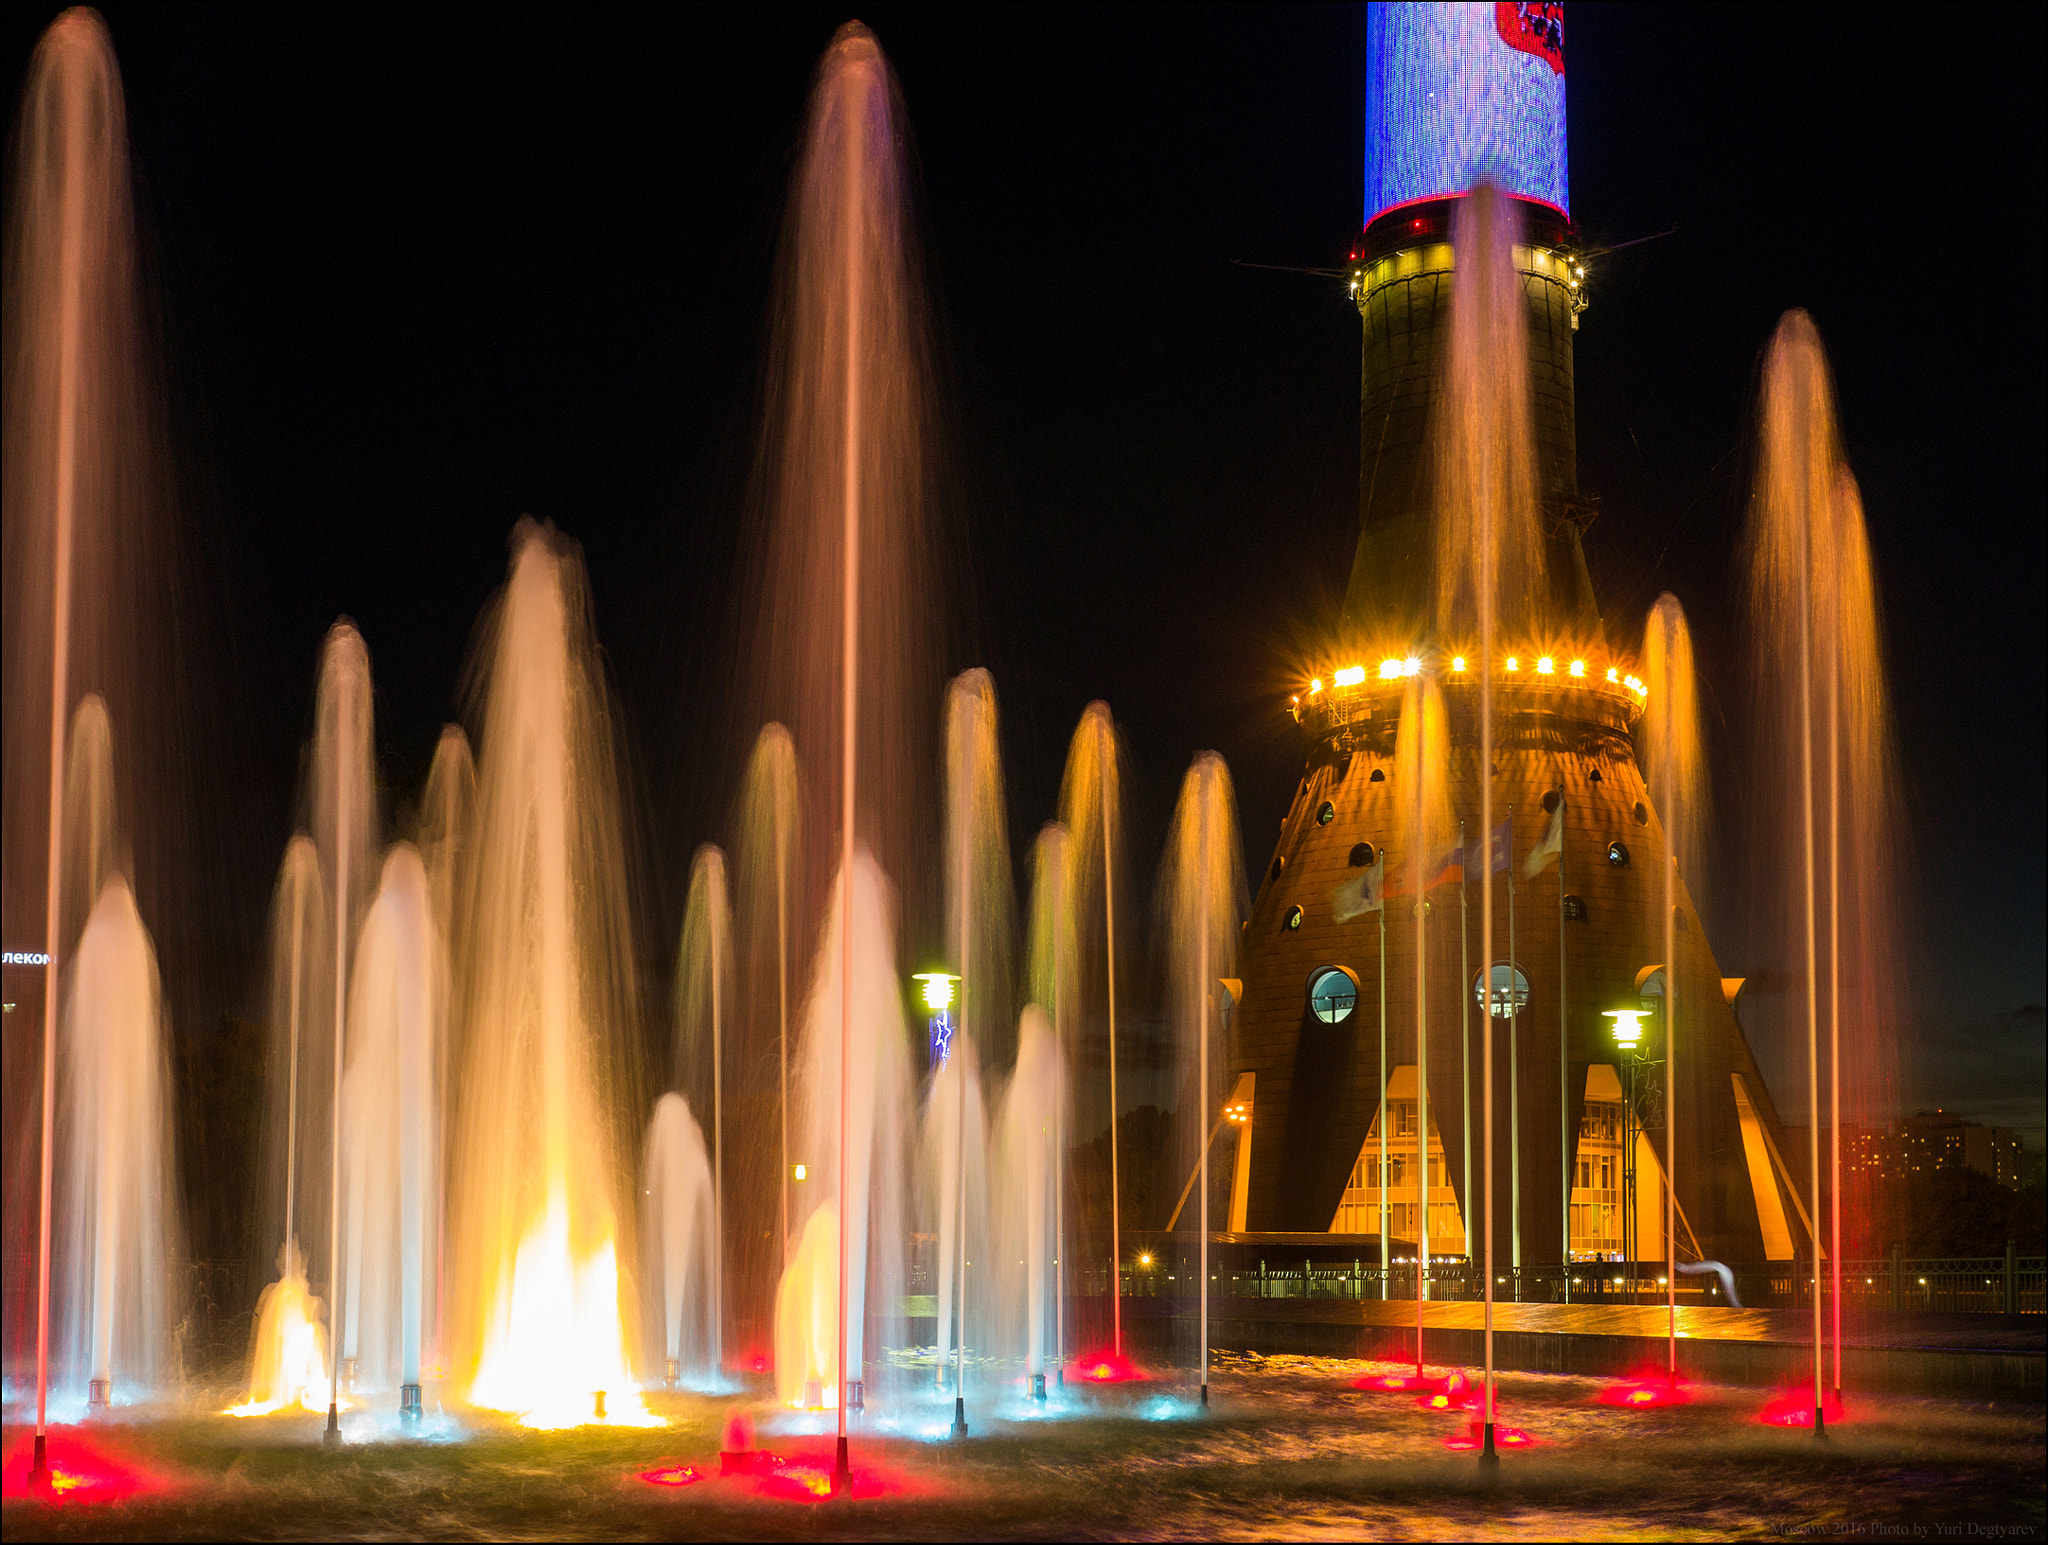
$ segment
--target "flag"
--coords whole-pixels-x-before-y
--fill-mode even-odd
[[[1438,852],[1425,868],[1423,890],[1427,890],[1463,878],[1464,848],[1454,840],[1450,846]],[[1414,895],[1410,866],[1405,857],[1396,861],[1392,874],[1385,885],[1383,894],[1388,897]]]
[[[1512,840],[1512,816],[1500,822],[1493,831],[1491,842],[1491,868],[1494,873],[1504,872],[1509,865]],[[1475,838],[1463,851],[1460,867],[1461,877],[1467,877],[1481,873],[1485,859],[1480,838]]]
[[[1524,876],[1534,877],[1561,855],[1563,841],[1564,799],[1560,796],[1543,836],[1524,861]]]
[[[1342,923],[1383,908],[1385,855],[1382,849],[1377,853],[1374,864],[1361,869],[1356,876],[1336,886],[1330,896],[1335,921]]]

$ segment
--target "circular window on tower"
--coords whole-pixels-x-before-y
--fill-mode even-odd
[[[1512,1017],[1526,1007],[1530,996],[1529,980],[1521,970],[1504,961],[1495,963],[1491,969],[1491,1011],[1496,1018]],[[1473,981],[1474,1002],[1484,1010],[1488,1002],[1488,972],[1475,973]]]
[[[1630,853],[1626,845],[1617,840],[1610,843],[1606,851],[1607,861],[1614,867],[1628,867],[1630,863]]]
[[[1372,844],[1365,842],[1357,843],[1350,851],[1348,864],[1352,867],[1369,868],[1375,863],[1376,853]]]
[[[1300,905],[1295,905],[1288,910],[1283,919],[1283,928],[1288,931],[1297,931],[1301,926],[1304,914],[1303,909]]]
[[[1358,986],[1351,974],[1342,968],[1330,967],[1316,973],[1310,986],[1310,1005],[1317,1018],[1324,1023],[1335,1025],[1349,1018],[1356,1006]]]
[[[1335,811],[1333,802],[1325,801],[1320,806],[1317,812],[1316,819],[1318,825],[1326,826],[1334,820]]]
[[[1648,812],[1646,806],[1643,802],[1639,801],[1633,805],[1633,815],[1637,825],[1646,825],[1648,820]]]

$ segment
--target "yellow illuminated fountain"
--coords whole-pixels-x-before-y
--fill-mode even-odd
[[[601,681],[596,670],[579,558],[556,534],[526,522],[515,535],[512,575],[494,622],[478,769],[475,854],[464,965],[460,1102],[451,1205],[455,1266],[451,1308],[456,1377],[473,1368],[467,1395],[475,1405],[512,1413],[527,1426],[555,1428],[598,1422],[651,1426],[628,1362],[630,1301],[619,1289],[620,1231],[633,1214],[616,1192],[629,1166],[609,1113],[619,1108],[631,979],[623,859]]]

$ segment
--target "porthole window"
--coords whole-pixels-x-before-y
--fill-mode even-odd
[[[1574,894],[1567,894],[1563,901],[1563,913],[1566,920],[1583,922],[1588,920],[1586,904],[1582,897]]]
[[[1335,811],[1333,802],[1325,801],[1320,806],[1317,812],[1316,819],[1318,825],[1326,826],[1334,820]]]
[[[1492,1012],[1497,1019],[1511,1017],[1527,1006],[1530,995],[1529,980],[1522,971],[1503,961],[1495,963],[1491,968]],[[1474,1002],[1484,1010],[1488,997],[1486,973],[1475,973],[1473,980]]]
[[[1648,820],[1648,812],[1644,803],[1638,800],[1633,807],[1634,819],[1638,825],[1646,825]]]
[[[1558,807],[1561,797],[1559,791],[1551,790],[1544,794],[1541,801],[1542,807],[1546,814],[1554,813]]]
[[[1618,840],[1610,842],[1606,851],[1607,860],[1614,868],[1627,867],[1630,862],[1630,854],[1627,846]]]
[[[1354,753],[1347,752],[1342,756],[1337,765],[1337,777],[1340,782],[1349,774],[1354,758]]]
[[[1593,784],[1599,784],[1603,782],[1603,778],[1601,772],[1596,768],[1590,771],[1588,781]]]
[[[1271,866],[1270,873],[1271,877],[1277,879],[1284,870],[1286,863],[1285,855],[1276,855]]]
[[[1646,1013],[1655,1014],[1662,1010],[1665,1001],[1666,981],[1664,969],[1660,966],[1647,972],[1638,983],[1639,1006]]]
[[[1368,842],[1360,842],[1350,850],[1349,863],[1351,867],[1370,868],[1376,860],[1376,853],[1373,845]]]
[[[1337,968],[1325,968],[1314,977],[1310,990],[1311,1009],[1322,1023],[1336,1025],[1349,1018],[1355,1008],[1357,999],[1357,984],[1347,971]]]
[[[1304,915],[1303,908],[1299,905],[1295,905],[1288,910],[1283,919],[1283,927],[1288,931],[1296,931],[1300,928]]]
[[[1382,783],[1386,781],[1383,769],[1378,768],[1374,768],[1368,781],[1374,783]]]

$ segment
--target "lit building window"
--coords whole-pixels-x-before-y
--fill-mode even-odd
[[[1627,867],[1630,862],[1630,853],[1625,844],[1617,840],[1610,843],[1606,851],[1606,857],[1609,864],[1615,867]]]
[[[1318,1019],[1327,1024],[1340,1024],[1352,1014],[1357,1002],[1357,984],[1347,972],[1336,968],[1326,968],[1315,977],[1310,990],[1311,1006]]]
[[[1521,970],[1504,962],[1496,962],[1491,969],[1491,1001],[1493,1014],[1499,1018],[1511,1017],[1526,1007],[1530,996],[1530,982]],[[1484,1008],[1488,997],[1486,973],[1475,973],[1473,982],[1474,1002]]]
[[[1316,819],[1318,825],[1326,826],[1334,820],[1335,811],[1333,802],[1325,801],[1320,806],[1317,812]]]
[[[1290,908],[1283,919],[1283,927],[1289,931],[1297,931],[1300,927],[1304,917],[1303,909],[1299,904]]]

